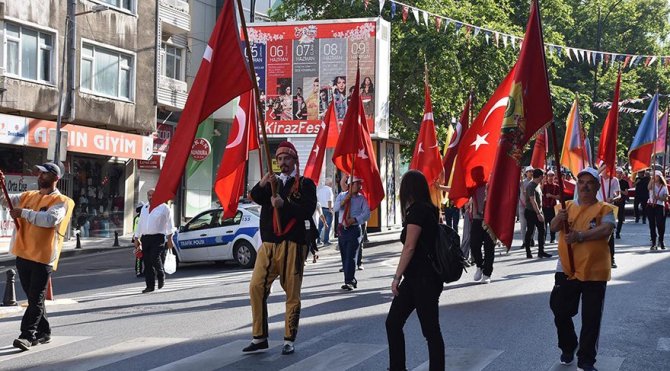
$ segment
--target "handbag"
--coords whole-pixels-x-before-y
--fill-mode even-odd
[[[168,249],[166,255],[164,266],[164,272],[167,274],[172,274],[176,272],[177,265],[176,262],[176,258],[173,252],[172,253],[172,249]]]

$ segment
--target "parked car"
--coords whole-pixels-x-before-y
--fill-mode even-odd
[[[254,266],[258,250],[261,244],[259,227],[260,217],[260,206],[256,205],[241,205],[233,218],[222,219],[223,213],[222,208],[208,210],[197,215],[184,225],[179,227],[176,238],[175,250],[178,262],[224,261],[235,260],[242,268],[250,268]]]

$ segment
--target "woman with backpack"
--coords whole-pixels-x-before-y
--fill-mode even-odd
[[[398,265],[391,286],[394,297],[386,321],[386,327],[389,349],[390,371],[406,370],[405,346],[403,328],[409,315],[416,309],[421,326],[422,332],[428,343],[430,371],[445,370],[445,350],[439,323],[439,297],[443,288],[443,279],[435,272],[427,255],[434,246],[438,230],[438,210],[432,203],[427,181],[420,171],[410,170],[402,178],[399,194],[403,224],[401,239],[403,247]]]

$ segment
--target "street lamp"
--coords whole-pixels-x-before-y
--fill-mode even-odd
[[[76,47],[75,43],[76,35],[76,28],[75,17],[78,16],[91,13],[98,13],[110,9],[105,5],[95,5],[89,10],[77,13],[75,12],[77,0],[72,0],[68,2],[67,14],[65,24],[64,38],[61,67],[59,86],[59,96],[58,100],[59,104],[57,113],[55,149],[53,162],[57,164],[60,160],[62,117],[64,107],[64,94],[65,66],[68,65],[68,74],[70,77],[74,76],[74,62]],[[68,51],[68,42],[70,37],[72,37],[70,53],[66,59],[66,51]],[[72,94],[70,91],[68,99],[73,100]]]

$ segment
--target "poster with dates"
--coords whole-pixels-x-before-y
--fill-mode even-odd
[[[249,24],[248,32],[252,47],[253,60],[264,106],[266,130],[268,134],[285,135],[316,134],[330,102],[334,102],[337,117],[341,124],[354,89],[359,89],[368,121],[369,132],[374,133],[379,124],[375,124],[380,115],[386,115],[381,121],[388,122],[388,112],[379,112],[377,81],[378,59],[378,29],[382,21],[375,19],[352,20]],[[357,65],[360,65],[361,77],[359,87],[355,83]],[[385,79],[385,99],[388,100],[388,75]],[[388,64],[387,54],[380,53],[384,58]]]

